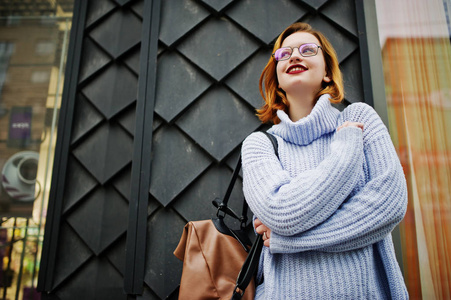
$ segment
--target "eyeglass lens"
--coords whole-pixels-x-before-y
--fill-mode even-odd
[[[274,54],[274,58],[278,61],[282,60],[286,60],[290,58],[294,50],[294,48],[298,48],[301,55],[301,56],[305,57],[314,56],[317,54],[319,46],[315,44],[311,43],[309,44],[305,44],[301,45],[298,47],[290,48],[292,47],[285,47],[277,49]]]

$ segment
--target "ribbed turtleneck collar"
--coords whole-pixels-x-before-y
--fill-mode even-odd
[[[326,94],[320,97],[309,115],[295,122],[294,123],[283,110],[278,110],[277,115],[281,121],[279,124],[272,126],[269,132],[279,136],[285,140],[292,143],[302,145],[306,145],[323,135],[331,132],[335,130],[337,125],[337,120],[340,112],[332,106],[329,100],[330,95]]]

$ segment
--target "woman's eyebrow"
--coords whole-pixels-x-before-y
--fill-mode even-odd
[[[297,43],[288,45],[280,46],[283,47],[289,47],[293,48],[294,47],[298,47],[305,44],[318,44],[315,42],[300,42],[302,43]]]

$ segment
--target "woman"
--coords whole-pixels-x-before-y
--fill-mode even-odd
[[[275,123],[269,131],[277,138],[279,146],[279,160],[275,155],[270,141],[261,133],[253,133],[245,140],[242,150],[244,194],[255,216],[254,225],[256,232],[263,235],[264,244],[257,276],[256,299],[407,299],[408,295],[395,255],[390,232],[403,219],[407,204],[407,189],[403,171],[387,130],[379,117],[371,107],[362,103],[352,104],[341,112],[331,106],[331,102],[340,102],[343,97],[343,84],[335,52],[325,37],[305,23],[295,23],[287,28],[276,40],[273,57],[269,61],[262,74],[260,81],[260,90],[266,103],[262,109],[258,110],[258,115],[262,121]]]

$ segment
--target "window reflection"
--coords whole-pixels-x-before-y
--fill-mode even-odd
[[[68,39],[71,23],[73,0],[55,1],[8,1],[0,6],[0,170],[2,174],[0,189],[0,295],[1,299],[34,299],[37,276],[39,269],[39,262],[42,245],[56,134],[58,114],[62,90],[65,58],[68,45]]]
[[[409,188],[409,204],[407,213],[401,227],[404,273],[411,299],[451,299],[451,213],[451,141],[449,133],[451,129],[451,56],[450,33],[450,2],[446,0],[410,0],[392,1],[382,0],[376,2],[380,37],[381,41],[384,73],[391,134],[405,171]]]

